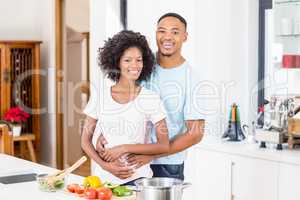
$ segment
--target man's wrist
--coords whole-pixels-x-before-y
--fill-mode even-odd
[[[125,144],[121,146],[122,150],[122,154],[126,154],[130,152],[129,148],[130,150],[129,145]]]
[[[159,158],[160,157],[159,153],[158,155],[152,155],[151,160],[154,160]]]

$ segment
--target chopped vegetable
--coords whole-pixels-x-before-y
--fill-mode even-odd
[[[85,190],[84,194],[84,198],[87,199],[96,199],[97,197],[97,191],[93,188],[89,188]]]
[[[103,187],[96,189],[97,193],[98,196],[97,196],[99,200],[111,200],[112,196],[112,193],[111,189]]]
[[[85,178],[83,182],[83,186],[85,187],[98,188],[102,186],[101,179],[100,181],[99,177],[95,176],[89,176]]]
[[[67,186],[67,190],[72,193],[75,193],[75,189],[78,187],[81,187],[77,184],[70,184],[68,185]]]
[[[37,181],[39,185],[39,188],[43,191],[55,191],[59,189],[62,189],[64,186],[64,179],[57,180],[53,182],[49,182],[46,175],[42,175],[44,176],[39,176],[37,177]]]
[[[104,185],[104,187],[108,188],[113,189],[119,186],[119,184],[114,184],[110,182],[105,182]]]
[[[64,180],[58,180],[54,183],[54,187],[57,189],[62,189],[64,186]]]
[[[113,192],[113,194],[119,197],[128,196],[132,195],[133,193],[133,191],[127,187],[125,186],[118,186],[114,188],[112,192]]]

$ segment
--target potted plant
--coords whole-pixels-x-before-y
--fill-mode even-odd
[[[21,109],[20,107],[11,107],[4,115],[4,120],[5,120],[9,123],[10,123],[13,134],[13,136],[20,136],[21,133],[22,123],[25,123],[30,116],[31,115]]]

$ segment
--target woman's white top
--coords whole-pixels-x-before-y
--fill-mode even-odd
[[[143,87],[137,97],[133,100],[125,104],[121,104],[117,102],[112,98],[111,87],[107,87],[96,95],[90,97],[90,99],[84,111],[85,114],[92,118],[97,119],[97,123],[92,140],[95,147],[98,138],[102,133],[108,142],[106,148],[124,144],[139,144],[150,143],[150,131],[148,131],[151,126],[166,117],[166,113],[159,95]],[[152,177],[153,174],[149,164],[141,167],[136,170],[133,176],[127,179],[121,179],[104,170],[97,163],[92,160],[91,167],[92,176],[93,175],[99,176],[101,180],[120,184],[142,177]]]

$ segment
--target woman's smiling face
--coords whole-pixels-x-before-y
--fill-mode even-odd
[[[121,57],[119,62],[120,72],[120,79],[126,78],[128,81],[136,81],[139,77],[142,71],[143,67],[143,58],[142,53],[139,48],[135,47],[131,47],[127,49],[126,49]]]

